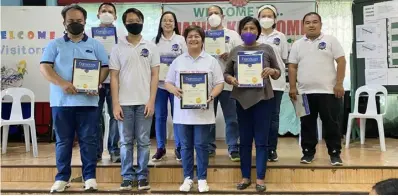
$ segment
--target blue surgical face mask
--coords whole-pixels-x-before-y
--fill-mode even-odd
[[[248,32],[241,34],[241,38],[243,41],[245,45],[252,45],[257,39],[257,35],[254,34],[249,32]]]

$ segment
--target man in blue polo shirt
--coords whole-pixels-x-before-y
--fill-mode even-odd
[[[56,164],[58,172],[55,178],[55,182],[50,192],[62,192],[67,188],[71,173],[72,147],[76,131],[79,141],[80,150],[83,172],[84,186],[86,191],[97,190],[96,175],[96,165],[97,157],[96,153],[97,143],[97,124],[98,118],[94,118],[98,115],[97,110],[99,98],[97,94],[77,93],[76,89],[71,82],[73,73],[73,62],[74,58],[93,60],[100,60],[102,63],[100,79],[100,84],[104,81],[108,74],[108,56],[103,45],[98,41],[88,37],[84,32],[84,25],[86,24],[87,12],[81,7],[75,4],[73,4],[64,8],[61,13],[64,20],[63,24],[66,32],[64,36],[51,41],[46,48],[42,57],[40,65],[40,70],[43,75],[50,83],[50,105],[52,108],[52,115],[56,138]]]

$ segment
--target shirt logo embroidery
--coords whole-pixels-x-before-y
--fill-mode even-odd
[[[142,48],[141,55],[141,56],[146,57],[150,56],[149,55],[149,50],[145,48],[143,50]]]
[[[280,39],[278,38],[274,38],[273,42],[275,45],[279,45],[280,43]]]
[[[90,50],[86,50],[86,53],[92,53],[94,52]]]
[[[230,37],[229,36],[225,36],[225,43],[229,43],[230,41]]]
[[[326,48],[326,43],[324,42],[320,42],[318,48],[321,50],[325,50]]]
[[[173,51],[177,52],[179,49],[179,45],[177,44],[173,44],[172,47],[172,51]]]

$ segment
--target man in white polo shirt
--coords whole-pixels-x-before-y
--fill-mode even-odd
[[[228,146],[228,152],[229,156],[232,161],[240,161],[238,142],[239,136],[237,117],[235,100],[230,98],[233,86],[224,82],[224,88],[220,95],[214,99],[214,111],[216,115],[217,113],[218,102],[220,102],[222,109],[226,126],[225,129],[226,138],[226,142]],[[222,19],[224,18],[223,11],[218,5],[213,5],[208,8],[208,20],[211,30],[224,30],[225,36],[226,53],[216,57],[216,58],[222,69],[222,72],[224,72],[226,66],[225,65],[230,50],[239,45],[243,44],[240,36],[237,32],[223,27]],[[215,143],[216,133],[216,128],[215,123],[211,129],[209,144],[209,156],[214,158],[216,147]]]
[[[303,20],[305,33],[304,37],[294,43],[290,52],[289,61],[289,71],[290,95],[291,99],[296,100],[298,94],[306,94],[308,99],[310,114],[301,118],[301,145],[304,156],[301,159],[301,163],[309,164],[313,161],[316,150],[317,141],[317,118],[319,114],[324,126],[324,136],[330,157],[332,166],[341,166],[343,163],[340,157],[341,149],[341,132],[340,132],[342,113],[342,98],[344,95],[343,83],[345,75],[345,69],[346,65],[345,54],[341,45],[335,37],[321,33],[322,24],[320,15],[314,12],[310,12],[304,16]],[[298,88],[296,88],[296,80],[298,83]],[[337,62],[337,69],[334,63]]]
[[[148,165],[150,150],[150,134],[156,94],[158,85],[158,79],[160,59],[159,54],[154,43],[143,39],[141,34],[143,26],[144,18],[142,12],[134,8],[130,8],[125,11],[122,18],[128,32],[128,36],[122,37],[117,45],[112,50],[110,59],[111,79],[111,89],[113,105],[113,111],[115,119],[119,121],[119,129],[121,148],[120,147],[121,167],[121,175],[123,179],[120,188],[122,190],[131,190],[135,184],[134,181],[138,180],[138,190],[145,190],[150,189],[148,181]],[[138,165],[136,169],[133,168],[133,150],[135,140],[137,143],[137,161]]]

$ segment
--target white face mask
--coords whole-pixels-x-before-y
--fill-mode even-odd
[[[275,23],[274,19],[270,18],[261,18],[260,20],[260,24],[262,28],[267,29],[271,28]]]
[[[101,13],[99,16],[99,18],[102,24],[112,24],[114,21],[114,16],[111,14],[107,12],[105,13]]]
[[[216,14],[212,14],[208,19],[208,21],[210,25],[210,26],[214,28],[214,27],[218,27],[221,23],[221,18],[220,16]]]

